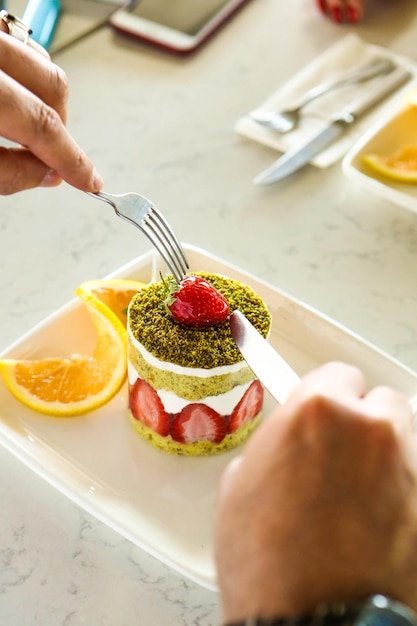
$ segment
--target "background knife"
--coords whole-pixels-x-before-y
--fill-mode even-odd
[[[271,166],[256,176],[253,182],[257,185],[264,186],[271,184],[284,178],[306,165],[315,156],[346,131],[349,126],[359,117],[373,106],[377,104],[410,78],[410,73],[405,67],[399,67],[387,76],[379,79],[377,83],[362,96],[355,99],[334,116],[327,126],[301,147],[296,147],[277,159]]]
[[[289,365],[272,347],[240,311],[236,310],[230,316],[230,324],[232,336],[236,343],[246,362],[250,368],[273,397],[281,404],[285,402],[289,395],[300,382],[300,378]]]

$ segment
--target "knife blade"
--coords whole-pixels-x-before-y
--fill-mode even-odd
[[[379,79],[377,84],[364,95],[355,99],[333,117],[327,126],[306,143],[289,151],[277,159],[273,164],[257,175],[253,181],[257,186],[266,186],[283,179],[301,168],[347,130],[360,116],[406,82],[411,76],[407,68],[400,67],[386,77]]]
[[[300,382],[300,378],[285,360],[281,357],[261,334],[256,329],[246,317],[239,311],[235,309],[230,316],[230,325],[232,336],[245,360],[250,368],[273,397],[281,404],[285,402],[289,395]]]

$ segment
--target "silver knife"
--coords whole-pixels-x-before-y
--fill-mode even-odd
[[[246,362],[250,368],[273,397],[281,404],[285,402],[292,391],[300,383],[300,378],[288,364],[272,347],[240,311],[236,310],[230,316],[230,324],[232,336],[236,343]]]
[[[315,156],[342,134],[364,113],[407,81],[410,77],[410,73],[405,67],[401,67],[380,80],[377,84],[364,95],[357,98],[335,115],[326,127],[301,147],[296,147],[277,159],[272,165],[256,176],[253,182],[257,185],[266,186],[285,178],[305,165]]]

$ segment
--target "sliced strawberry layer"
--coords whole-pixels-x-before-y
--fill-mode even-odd
[[[264,394],[262,384],[257,380],[255,380],[246,391],[242,398],[233,410],[230,417],[229,428],[229,432],[232,433],[236,432],[241,426],[256,417],[261,410],[263,402],[263,396]]]
[[[171,418],[170,414],[165,411],[163,404],[156,390],[143,379],[138,378],[130,388],[129,401],[133,417],[155,432],[164,437],[170,434],[173,440],[185,444],[201,441],[207,441],[218,444],[223,440],[227,433],[234,433],[242,426],[256,417],[262,409],[264,391],[261,383],[257,380],[253,381],[229,417],[220,415],[217,411],[203,403],[192,403],[187,405],[178,413]]]
[[[214,443],[220,443],[225,437],[227,430],[227,426],[226,419],[213,409],[202,403],[193,403],[188,405],[179,413],[174,418],[171,427],[171,435],[174,440],[181,443],[188,443],[205,440]]]
[[[165,410],[163,405],[157,393],[147,382],[140,378],[138,378],[130,390],[129,401],[131,410],[134,417],[146,426],[162,436],[168,436],[170,427],[170,419],[169,415]]]

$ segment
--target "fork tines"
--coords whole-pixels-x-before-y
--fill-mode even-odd
[[[182,246],[172,229],[164,217],[151,201],[137,193],[111,194],[103,191],[99,191],[94,193],[86,192],[87,194],[111,205],[117,215],[139,228],[148,238],[158,251],[178,283],[184,278],[189,266]]]
[[[157,249],[161,255],[177,282],[179,282],[184,278],[189,266],[184,251],[180,242],[169,224],[164,217],[156,207],[152,206],[148,210],[146,216],[142,219],[143,231]]]

